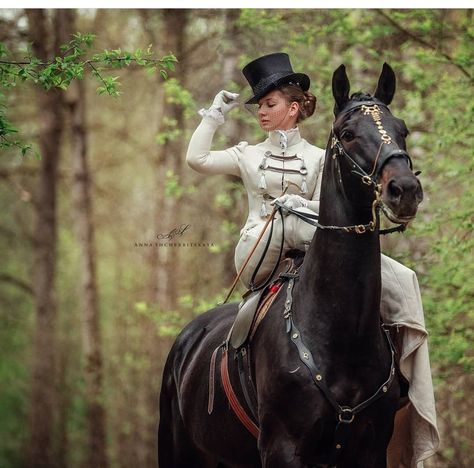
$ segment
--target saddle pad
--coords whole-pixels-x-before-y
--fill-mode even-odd
[[[279,283],[270,288],[269,294],[265,298],[262,304],[259,308],[257,312],[256,317],[253,323],[250,334],[250,341],[252,340],[255,333],[259,325],[265,316],[277,296],[277,294],[281,287],[281,283]]]

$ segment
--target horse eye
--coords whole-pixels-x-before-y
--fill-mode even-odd
[[[341,138],[346,141],[352,141],[355,137],[353,133],[349,131],[345,130],[347,131],[343,131],[341,135]]]

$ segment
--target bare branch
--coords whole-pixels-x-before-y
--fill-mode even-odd
[[[470,74],[463,66],[459,64],[448,54],[439,49],[422,38],[418,36],[412,32],[406,29],[398,23],[390,16],[381,9],[375,9],[376,12],[386,20],[395,28],[399,31],[406,35],[415,42],[421,44],[422,46],[435,51],[445,58],[447,61],[459,69],[470,81],[474,81],[474,78]]]
[[[8,274],[0,274],[0,282],[3,282],[11,284],[15,286],[16,286],[29,294],[33,295],[33,289],[31,285],[20,279],[14,277]]]

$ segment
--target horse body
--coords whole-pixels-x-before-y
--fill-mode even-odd
[[[232,463],[220,466],[257,466],[261,464],[249,465],[244,461],[259,458],[254,438],[249,434],[243,433],[242,426],[230,409],[225,396],[219,386],[220,377],[217,370],[215,380],[217,389],[214,399],[214,410],[208,415],[208,389],[209,371],[212,353],[222,342],[227,335],[237,312],[237,304],[228,304],[211,310],[200,316],[185,327],[176,340],[169,354],[165,367],[160,402],[159,451],[159,464],[161,468],[172,467],[216,467],[232,458]],[[231,375],[235,373],[231,361],[230,368]],[[234,380],[233,384],[236,389],[238,380]]]
[[[164,372],[160,404],[159,455],[160,468],[197,467],[252,468],[256,467],[287,468],[335,466],[334,443],[338,415],[328,399],[315,384],[315,377],[304,364],[295,345],[288,336],[283,312],[286,298],[281,290],[252,339],[250,350],[251,375],[255,388],[260,433],[257,441],[242,425],[232,411],[221,387],[219,369],[215,375],[216,388],[212,413],[208,415],[209,367],[212,353],[226,338],[237,312],[236,304],[220,306],[197,318],[183,330],[170,352]],[[378,225],[373,230],[358,234],[335,230],[318,229],[308,251],[293,290],[291,315],[307,348],[319,366],[320,377],[334,400],[342,407],[353,408],[371,397],[391,372],[391,351],[381,326],[379,314],[381,283]],[[336,119],[327,149],[322,186],[319,223],[328,226],[350,226],[370,223],[373,218],[374,186],[354,176],[354,168],[374,173],[382,183],[382,196],[386,210],[394,221],[412,219],[421,198],[419,183],[402,157],[405,149],[402,124],[388,113],[384,115],[383,130],[394,139],[392,146],[379,143],[381,133],[373,131],[374,123],[355,112],[344,112],[347,107],[355,104],[348,98],[349,84],[344,68],[340,67],[333,76],[333,93],[336,100]],[[337,468],[386,467],[386,451],[393,429],[394,418],[400,396],[400,387],[396,378],[383,395],[357,414],[349,425],[350,435],[337,450]],[[386,109],[394,92],[394,73],[384,67],[373,103]],[[236,362],[229,354],[229,373],[232,385],[240,401],[245,402],[240,385]],[[350,152],[354,159],[334,158],[333,137],[341,138],[342,151]]]

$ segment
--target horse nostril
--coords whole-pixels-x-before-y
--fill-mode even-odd
[[[423,190],[421,184],[418,182],[416,189],[416,193],[415,196],[418,203],[422,203],[421,202],[423,199]]]
[[[386,187],[386,200],[396,204],[403,203],[409,203],[413,199],[418,205],[423,199],[423,191],[420,182],[414,177],[393,177],[388,183]]]
[[[400,198],[403,192],[403,189],[392,179],[389,183],[387,188],[389,196],[395,198]]]

